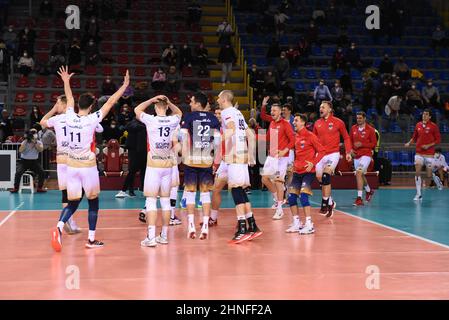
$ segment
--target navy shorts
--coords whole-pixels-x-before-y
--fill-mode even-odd
[[[184,190],[190,192],[194,192],[198,191],[203,192],[208,192],[212,190],[214,183],[213,172],[212,167],[204,168],[185,166],[184,169],[184,186],[185,186]]]
[[[301,193],[310,194],[308,195],[313,195],[312,188],[312,183],[315,178],[315,173],[305,173],[299,174],[295,172],[293,175],[292,180],[290,184],[289,191],[289,193],[291,193],[299,195]]]

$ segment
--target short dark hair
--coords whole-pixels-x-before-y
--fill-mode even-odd
[[[366,113],[363,111],[359,111],[355,114],[358,116],[360,115],[364,118],[366,118]]]
[[[80,96],[78,104],[80,110],[85,110],[87,109],[93,105],[95,101],[95,98],[93,94],[91,93],[85,93]]]
[[[441,155],[442,151],[442,148],[441,147],[437,147],[436,149],[435,147],[435,153],[440,153]]]
[[[432,117],[432,113],[431,110],[429,108],[427,108],[423,110],[423,113],[428,113],[430,117],[431,115]]]
[[[333,109],[333,105],[331,101],[325,100],[320,103],[324,104],[323,103],[328,105],[331,109]]]
[[[288,109],[288,111],[289,109],[291,113],[292,111],[292,106],[289,104],[284,104],[283,107]]]
[[[274,102],[271,106],[271,108],[276,107],[280,108],[281,110],[282,108],[282,107],[280,103],[275,102],[275,104]]]
[[[200,103],[201,107],[204,108],[207,106],[208,100],[207,96],[203,93],[201,92],[197,92],[193,94],[192,97],[194,97],[195,101],[195,102]]]
[[[308,119],[308,118],[306,114],[298,113],[297,113],[296,112],[295,117],[299,117],[304,123],[307,123]]]

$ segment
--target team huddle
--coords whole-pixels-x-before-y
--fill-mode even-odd
[[[178,169],[179,157],[184,165],[184,190],[181,203],[187,212],[187,237],[194,240],[197,236],[195,217],[195,207],[200,206],[203,214],[199,239],[206,240],[209,235],[209,227],[216,226],[221,202],[221,190],[227,185],[231,192],[235,205],[237,224],[236,231],[230,242],[236,244],[253,240],[263,234],[257,225],[246,190],[250,185],[248,166],[256,165],[256,138],[253,130],[249,128],[242,113],[233,105],[234,96],[231,90],[223,90],[218,96],[217,102],[218,106],[214,113],[208,111],[208,98],[202,93],[193,94],[190,102],[191,112],[183,116],[182,111],[165,96],[159,95],[138,105],[135,109],[136,118],[147,127],[147,166],[144,183],[145,209],[140,219],[148,224],[147,236],[140,242],[143,247],[155,247],[159,244],[168,244],[168,229],[170,224],[181,224],[180,220],[175,216],[176,199],[180,179]],[[365,175],[372,160],[373,151],[377,142],[374,128],[367,124],[365,112],[357,112],[357,122],[348,134],[344,122],[333,116],[332,103],[324,100],[320,107],[320,119],[315,123],[312,132],[306,128],[307,116],[297,113],[291,123],[283,118],[281,106],[277,103],[271,106],[271,121],[267,132],[268,154],[262,172],[262,180],[273,196],[274,220],[280,220],[284,214],[282,206],[287,202],[294,219],[286,232],[295,232],[303,235],[315,233],[309,198],[312,194],[312,183],[316,177],[322,188],[321,214],[329,218],[333,216],[336,204],[331,195],[331,178],[340,160],[340,139],[344,141],[347,161],[354,160],[357,185],[357,197],[354,205],[363,206],[363,189],[367,203],[372,199],[374,192],[368,184]],[[86,248],[102,247],[104,243],[94,238],[98,216],[100,185],[95,152],[95,132],[101,131],[100,123],[123,94],[131,81],[127,71],[122,85],[98,111],[91,113],[96,101],[94,96],[88,93],[80,96],[77,113],[70,85],[71,76],[66,67],[61,67],[58,73],[64,82],[65,95],[58,98],[56,104],[41,121],[42,126],[55,128],[57,140],[57,166],[59,188],[62,192],[63,209],[56,227],[52,231],[52,246],[58,253],[62,248],[62,235],[64,228],[68,234],[80,232],[72,218],[84,194],[88,200],[88,214],[89,230]],[[417,200],[422,199],[419,172],[435,151],[434,146],[439,143],[438,127],[430,123],[430,112],[426,111],[410,142],[417,142],[417,155],[415,159],[417,170]],[[156,230],[158,199],[162,210],[162,228],[157,236]],[[305,220],[301,221],[298,208],[298,201],[303,209]],[[145,112],[150,105],[154,105],[155,116]],[[262,102],[266,108],[268,97]]]

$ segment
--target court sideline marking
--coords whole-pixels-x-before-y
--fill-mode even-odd
[[[0,223],[0,227],[8,221],[8,219],[12,217],[18,210],[19,209],[24,205],[24,202],[21,202],[18,206],[5,217]]]

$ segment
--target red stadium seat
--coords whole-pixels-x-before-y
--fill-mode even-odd
[[[153,53],[161,54],[161,50],[159,46],[158,45],[150,44],[149,47],[149,51],[150,55],[151,53],[155,54]]]
[[[181,34],[180,33],[178,37],[177,38],[177,42],[183,43],[187,43],[188,41],[188,39],[185,33]]]
[[[56,102],[58,97],[64,93],[60,92],[53,92],[52,94],[51,92],[50,98],[50,102],[54,103]]]
[[[120,64],[129,64],[129,60],[127,55],[121,55],[117,57],[117,63]]]
[[[171,101],[175,104],[179,104],[181,100],[180,99],[179,94],[175,93],[171,94],[168,97],[170,100]]]
[[[117,45],[117,51],[121,53],[128,53],[129,51],[129,49],[128,44],[124,43],[121,43]]]
[[[134,64],[141,65],[145,64],[145,57],[143,56],[137,55],[139,56],[134,56],[133,60]]]
[[[18,105],[14,107],[13,116],[16,117],[23,117],[27,115],[27,107],[22,105]]]
[[[108,76],[112,76],[113,74],[113,68],[111,66],[105,65],[107,66],[103,66],[102,71],[103,71],[103,75]]]
[[[28,102],[29,98],[27,93],[25,92],[18,92],[16,93],[15,102]]]
[[[170,24],[165,23],[164,25],[163,23],[160,27],[163,32],[171,32],[172,30],[172,25]],[[161,17],[160,16],[162,22],[163,21],[169,21],[167,20],[166,20]],[[170,35],[171,37],[171,34]]]
[[[105,42],[101,44],[100,48],[101,52],[106,53],[110,53],[114,50],[113,49],[112,43],[107,43]]]
[[[211,80],[201,80],[199,83],[200,89],[206,91],[212,90],[212,85],[210,81]]]
[[[17,82],[17,87],[22,88],[28,88],[30,86],[29,81],[27,77],[21,77]]]
[[[154,34],[150,33],[149,35],[148,33],[147,40],[147,41],[151,43],[153,42],[157,42],[158,39],[156,34]]]
[[[193,94],[189,93],[187,95],[186,93],[185,99],[185,103],[190,104],[192,95]]]
[[[164,43],[171,43],[175,42],[173,40],[172,34],[171,33],[167,33],[163,35],[162,39]]]
[[[35,92],[33,95],[32,102],[37,103],[44,103],[46,98],[45,99],[45,94],[42,92]]]
[[[135,72],[135,76],[141,77],[145,77],[146,75],[146,73],[145,68],[141,67],[136,67]]]
[[[117,36],[117,41],[126,42],[128,41],[128,37],[126,33],[118,33]]]
[[[185,77],[193,77],[193,71],[192,67],[184,67],[182,70],[182,76]]]
[[[118,141],[112,138],[107,144],[106,150],[103,151],[105,157],[104,160],[104,170],[105,176],[121,176],[122,174],[120,159],[121,154],[120,145]]]
[[[39,51],[50,51],[50,46],[48,42],[44,41],[38,41],[36,45],[36,49]]]
[[[48,86],[47,79],[48,78],[42,77],[37,77],[35,81],[34,87],[37,88],[46,88]]]
[[[80,80],[75,78],[71,78],[70,80],[70,84],[72,88],[77,88],[77,89],[81,88],[81,84]]]
[[[40,39],[49,39],[50,37],[50,32],[47,30],[42,30],[38,33],[37,37]]]
[[[85,67],[85,74],[91,76],[95,76],[97,74],[97,70],[96,66],[89,65]]]
[[[86,89],[97,89],[98,87],[97,80],[95,79],[87,79],[86,82]]]
[[[47,52],[39,52],[35,54],[35,60],[37,63],[46,64],[48,64],[47,63],[49,59],[49,53]]]
[[[176,33],[177,32],[185,32],[186,30],[185,25],[183,24],[178,24],[178,22],[175,26]]]
[[[135,42],[144,42],[144,38],[142,34],[140,33],[134,33],[132,37],[132,41]]]
[[[145,48],[143,44],[134,44],[133,47],[132,51],[135,53],[143,54],[145,52]]]
[[[64,84],[62,80],[59,76],[58,76],[54,78],[52,82],[52,88],[63,88]]]
[[[144,29],[144,27],[141,23],[137,22],[135,22],[132,26],[132,30],[136,31],[140,31]]]
[[[202,36],[203,35],[197,34],[196,34],[192,36],[192,42],[196,43],[200,43],[204,42],[204,40]]]
[[[128,70],[128,67],[120,66],[122,67],[118,67],[118,74],[119,76],[123,76],[125,75],[127,70]]]

